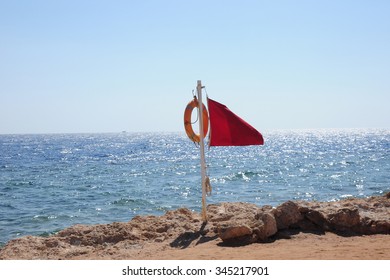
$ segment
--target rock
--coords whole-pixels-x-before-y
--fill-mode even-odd
[[[273,214],[269,212],[259,212],[257,215],[256,219],[262,221],[262,224],[258,227],[253,230],[254,233],[257,237],[256,241],[265,241],[270,237],[276,234],[278,230],[276,220]]]
[[[240,239],[244,237],[248,236],[252,234],[252,230],[249,226],[243,225],[226,225],[219,227],[218,232],[219,237],[224,241],[229,241],[235,239]]]
[[[309,210],[304,214],[304,218],[303,220],[299,222],[299,228],[314,230],[318,229],[319,230],[329,230],[328,225],[325,217],[322,212],[319,211],[314,209],[315,210]]]
[[[266,207],[261,208],[256,205],[247,203],[221,203],[223,204],[211,205],[208,208],[210,222],[217,228],[217,234],[224,242],[245,243],[249,243],[263,241],[277,232],[276,222],[274,217],[270,212],[272,208]]]
[[[214,230],[218,235],[224,242],[247,242],[252,239],[253,228],[255,224],[259,223],[254,219],[259,209],[259,207],[253,204],[245,203],[220,203],[222,204],[210,205],[208,206],[207,210],[209,218],[209,222],[214,229]]]
[[[299,228],[304,229],[308,228],[336,232],[343,232],[351,234],[390,234],[390,204],[389,193],[382,196],[372,197],[366,199],[356,198],[352,198],[335,202],[298,202],[300,211],[303,216],[303,220],[299,222]]]
[[[303,217],[300,211],[298,206],[295,202],[291,201],[287,201],[279,206],[275,209],[273,210],[273,214],[275,217],[276,222],[278,230],[290,228],[289,227],[296,224],[303,219]]]
[[[222,222],[229,221],[229,222],[233,221],[250,219],[250,217],[254,217],[260,208],[255,204],[239,202],[233,203],[223,203],[211,205],[207,206],[208,219],[210,223],[216,224]]]
[[[360,217],[358,208],[354,207],[350,207],[348,208],[344,208],[338,209],[335,213],[331,213],[327,215],[327,218],[329,226],[335,231],[349,231],[353,228],[358,225],[360,221]]]

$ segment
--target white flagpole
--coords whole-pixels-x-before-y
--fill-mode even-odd
[[[205,158],[204,137],[205,137],[203,129],[203,113],[202,92],[202,85],[200,80],[198,80],[197,83],[197,88],[199,107],[198,106],[199,119],[199,123],[200,143],[200,147],[201,169],[201,175],[202,197],[202,218],[203,222],[207,222],[206,203],[206,167]]]

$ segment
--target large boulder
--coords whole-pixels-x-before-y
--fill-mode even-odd
[[[350,234],[390,234],[390,203],[389,194],[367,198],[353,198],[332,202],[313,202],[301,201],[297,202],[301,214],[304,218],[299,223],[299,228],[304,229],[316,229],[325,231],[342,232]]]
[[[222,203],[215,205],[211,205],[207,208],[209,215],[209,221],[216,230],[219,237],[226,243],[249,243],[263,241],[277,232],[276,222],[274,217],[271,213],[271,207],[263,207],[261,208],[253,204],[245,203]]]
[[[295,225],[298,225],[296,224],[304,218],[299,210],[298,204],[292,201],[288,201],[275,208],[272,212],[275,218],[278,230],[286,229]]]

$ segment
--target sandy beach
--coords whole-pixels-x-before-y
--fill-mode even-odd
[[[328,232],[323,235],[319,235],[311,233],[300,233],[294,236],[290,239],[282,239],[267,243],[261,243],[237,247],[230,247],[218,246],[219,240],[215,240],[206,244],[202,244],[186,249],[172,249],[168,247],[154,251],[152,247],[147,251],[139,252],[138,259],[172,259],[195,260],[200,259],[225,260],[390,260],[390,235],[379,235],[344,237]]]
[[[115,246],[104,246],[97,248],[71,249],[58,254],[58,259],[91,260],[390,260],[390,235],[386,234],[355,236],[351,236],[345,237],[329,232],[322,234],[300,232],[294,235],[289,239],[279,239],[271,241],[267,243],[259,243],[235,247],[222,246],[220,238],[197,244],[197,241],[186,248],[175,248],[166,242],[161,243],[149,242],[142,245],[134,245],[118,244]],[[16,252],[18,257],[9,255],[7,259],[45,259],[41,256],[32,256],[27,252]]]
[[[191,246],[183,249],[177,248],[173,248],[168,244],[162,244],[148,243],[138,248],[114,248],[107,253],[105,250],[98,250],[92,253],[75,257],[75,259],[101,259],[156,260],[390,260],[390,235],[351,236],[345,237],[328,232],[322,235],[311,233],[304,233],[300,232],[289,239],[281,239],[266,243],[259,243],[236,247],[229,247],[221,245],[221,240],[217,239],[207,242]]]

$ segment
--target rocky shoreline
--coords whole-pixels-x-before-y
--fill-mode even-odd
[[[270,242],[277,239],[287,239],[298,232],[310,232],[319,233],[332,232],[342,236],[355,236],[379,234],[390,235],[390,192],[382,196],[371,197],[363,199],[359,198],[351,198],[334,202],[288,201],[276,207],[266,206],[260,207],[256,205],[243,202],[214,204],[207,207],[208,219],[208,224],[202,223],[200,214],[185,208],[169,211],[161,216],[137,216],[128,222],[115,222],[110,224],[96,225],[76,225],[61,231],[54,235],[47,237],[28,236],[9,241],[0,251],[0,259],[93,259],[97,258],[112,259],[122,259],[118,252],[123,250],[134,259],[146,248],[152,244],[163,250],[174,249],[178,250],[197,246],[208,242],[222,246],[241,246],[255,243]]]

